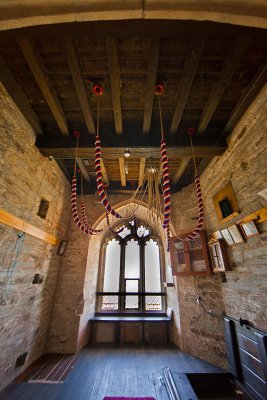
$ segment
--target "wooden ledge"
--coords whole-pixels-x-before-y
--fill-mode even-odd
[[[153,314],[149,315],[141,315],[140,313],[140,316],[134,315],[123,315],[125,316],[119,315],[103,315],[97,314],[92,317],[89,321],[98,322],[170,322],[171,318],[166,315],[162,314],[158,315]]]

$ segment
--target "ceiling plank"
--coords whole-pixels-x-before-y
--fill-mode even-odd
[[[93,183],[91,181],[91,179],[85,167],[83,160],[81,158],[77,157],[76,159],[78,167],[80,168],[81,172],[82,175],[85,181],[89,183]]]
[[[119,159],[119,163],[120,173],[121,183],[122,187],[125,187],[126,186],[126,182],[125,165],[125,159],[124,157],[120,157]]]
[[[111,86],[112,101],[113,105],[114,118],[116,134],[122,134],[122,118],[121,105],[120,82],[120,69],[119,64],[117,47],[115,38],[108,37],[106,40],[106,45],[109,69]]]
[[[108,176],[104,163],[103,159],[101,158],[100,162],[102,175],[103,177],[103,179],[107,186],[109,186],[109,181]]]
[[[210,94],[209,99],[203,111],[200,122],[198,130],[200,134],[204,133],[219,103],[226,89],[229,85],[235,71],[239,65],[242,58],[248,46],[249,42],[249,38],[243,36],[238,38],[229,54],[224,63],[219,79],[213,88]]]
[[[81,107],[85,120],[88,131],[91,135],[96,133],[91,109],[88,100],[88,96],[86,90],[85,84],[77,54],[75,46],[73,39],[69,38],[65,38],[62,42],[71,74],[76,91]]]
[[[1,54],[0,57],[0,78],[3,85],[12,99],[15,103],[23,115],[29,123],[34,131],[36,135],[41,135],[43,134],[41,126],[37,116],[33,110],[26,96],[14,78],[11,72],[7,66]]]
[[[46,101],[59,127],[62,134],[66,135],[69,133],[67,124],[63,109],[62,108],[44,67],[41,58],[35,45],[33,40],[27,40],[24,36],[16,39],[19,46],[27,62]]]
[[[187,167],[188,163],[189,163],[190,159],[189,157],[186,157],[182,159],[181,162],[176,170],[176,171],[173,178],[172,185],[172,186],[176,185],[182,176]]]
[[[42,154],[56,157],[54,158],[74,159],[76,154],[76,147],[68,148],[40,148],[39,149]],[[161,154],[159,147],[143,147],[135,148],[131,147],[131,158],[156,158],[160,159]],[[223,154],[227,147],[211,146],[194,146],[194,155],[198,158],[218,156]],[[182,147],[168,147],[168,158],[171,159],[189,157],[193,156],[191,147]],[[124,158],[125,148],[119,147],[105,147],[101,149],[101,154],[104,159],[116,159],[120,157]],[[95,153],[95,148],[79,147],[77,151],[77,156],[81,158],[89,158],[94,159]]]
[[[140,158],[139,171],[138,186],[141,186],[143,182],[144,178],[145,168],[146,158],[142,157]]]
[[[183,75],[181,81],[180,89],[174,111],[171,123],[170,132],[172,133],[176,133],[179,126],[184,109],[192,86],[197,69],[202,52],[205,42],[205,38],[202,36],[198,36],[193,39],[190,50],[188,54],[185,62]]]
[[[250,105],[257,95],[266,82],[267,78],[267,60],[265,60],[253,78],[248,87],[246,91],[240,98],[237,104],[233,110],[225,127],[223,131],[217,140],[223,140],[234,128],[237,123]]]
[[[147,74],[145,94],[145,106],[144,110],[143,129],[143,133],[147,134],[150,130],[152,113],[153,107],[155,87],[156,83],[158,67],[160,47],[160,38],[151,38],[149,42],[148,57],[147,70]]]

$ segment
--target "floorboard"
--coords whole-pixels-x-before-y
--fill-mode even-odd
[[[164,367],[168,367],[176,373],[219,373],[224,371],[219,368],[181,352],[177,348],[169,346],[133,345],[97,345],[83,349],[78,360],[73,369],[63,383],[48,384],[44,383],[13,383],[0,392],[0,400],[103,400],[104,396],[123,396],[142,397],[149,396],[154,397],[158,400],[169,400],[165,387],[161,385],[160,376]]]

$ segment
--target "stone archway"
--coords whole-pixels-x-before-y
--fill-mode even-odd
[[[50,0],[36,4],[36,0],[13,0],[8,2],[3,2],[0,5],[0,30],[4,30],[15,29],[32,26],[91,21],[103,21],[122,20],[143,19],[150,20],[152,19],[209,21],[255,27],[263,28],[267,28],[267,24],[266,20],[267,16],[266,2],[263,0],[254,0],[252,3],[245,0],[193,0],[189,2],[185,0],[128,0],[127,2],[122,0],[104,0],[100,1],[92,0],[76,0],[75,3],[71,3],[67,0]]]
[[[102,235],[92,236],[89,241],[88,254],[83,290],[84,296],[84,304],[83,311],[80,317],[79,329],[77,341],[77,349],[81,348],[88,341],[88,337],[90,333],[88,329],[88,321],[95,311],[95,293],[97,289],[99,269],[103,260],[101,259],[102,253],[101,248],[105,240],[105,236],[109,234],[108,231],[104,237]],[[138,203],[138,207],[135,213],[137,219],[144,221],[146,221],[147,209],[145,203]],[[102,229],[106,224],[105,213],[103,213],[97,220],[93,226],[96,229]],[[161,251],[162,257],[162,261],[164,268],[168,265],[168,255],[163,251]],[[119,212],[127,203],[127,201],[122,201],[113,207]],[[172,295],[167,301],[171,303],[172,308],[175,301],[177,304],[177,296]],[[161,243],[164,243],[165,238],[163,232],[159,235]],[[136,205],[137,201],[132,203]],[[176,308],[179,305],[175,304]]]

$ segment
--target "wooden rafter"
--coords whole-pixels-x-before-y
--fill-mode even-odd
[[[126,182],[125,165],[125,159],[124,157],[120,157],[119,160],[119,165],[120,173],[121,183],[122,187],[125,187],[126,186]]]
[[[91,183],[91,179],[85,167],[83,160],[81,158],[77,157],[76,161],[78,166],[81,171],[81,173],[83,177],[86,182]]]
[[[108,176],[104,163],[103,159],[101,157],[101,170],[103,178],[104,181],[107,186],[109,186],[109,181]]]
[[[146,159],[147,158],[142,157],[141,159],[140,157],[139,171],[138,186],[141,186],[143,182],[144,178],[145,167]]]
[[[26,96],[14,78],[12,74],[6,64],[3,57],[0,54],[0,73],[1,81],[3,85],[23,115],[29,123],[33,129],[36,135],[42,135],[42,130],[37,116],[33,110]]]
[[[173,186],[178,183],[178,182],[182,176],[190,160],[190,158],[188,157],[181,159],[181,162],[175,172],[172,183]]]
[[[229,54],[224,64],[218,81],[213,88],[210,94],[209,99],[203,111],[199,125],[198,132],[202,134],[207,127],[217,107],[225,90],[230,83],[234,73],[238,66],[248,46],[249,42],[249,38],[243,37],[239,37]]]
[[[149,42],[148,58],[147,69],[147,74],[145,94],[145,105],[144,112],[143,129],[143,133],[149,133],[150,130],[152,113],[154,98],[155,87],[157,76],[159,56],[160,46],[160,38],[151,38]]]
[[[111,88],[113,108],[116,134],[122,134],[122,119],[121,106],[120,83],[120,69],[119,64],[117,47],[115,38],[108,37],[106,40],[106,46],[108,59],[108,63],[110,76]]]
[[[183,75],[181,81],[181,85],[172,119],[170,130],[171,133],[175,133],[177,131],[186,103],[188,97],[190,92],[191,88],[199,62],[201,56],[205,41],[204,37],[200,36],[193,39],[191,47],[186,59],[184,69]]]
[[[82,73],[75,46],[74,42],[71,38],[63,39],[63,45],[67,60],[75,87],[76,91],[78,97],[85,120],[88,131],[91,134],[95,134],[95,127],[90,106],[88,100],[88,96],[86,90]]]
[[[218,139],[222,139],[231,132],[244,113],[255,98],[267,80],[267,60],[265,60],[253,78],[248,87],[246,91],[240,98],[236,106],[232,112],[226,125],[222,133]]]
[[[66,135],[69,133],[67,124],[63,109],[62,108],[55,92],[47,74],[43,65],[41,58],[35,45],[33,41],[25,38],[17,38],[17,42],[28,64],[43,95],[46,100],[49,107],[59,127],[62,134]]]
[[[76,152],[76,147],[71,148],[39,148],[40,152],[44,154],[44,155],[53,156],[57,159],[59,158],[68,159],[74,159]],[[219,156],[223,154],[227,147],[211,146],[194,146],[194,153],[196,158]],[[137,148],[131,148],[131,158],[152,158],[159,159],[161,155],[160,148],[156,147],[141,147]],[[190,157],[192,156],[192,151],[191,147],[168,147],[168,158],[171,159]],[[116,159],[119,157],[124,157],[125,148],[119,147],[107,147],[101,148],[101,154],[104,159]],[[77,151],[77,156],[81,158],[94,158],[94,148],[80,147]]]

